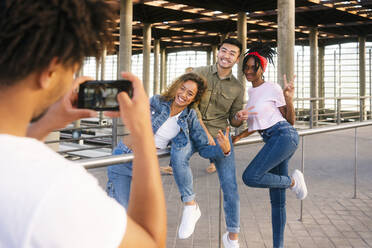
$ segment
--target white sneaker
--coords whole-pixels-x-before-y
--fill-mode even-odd
[[[296,169],[292,174],[292,177],[295,183],[293,187],[290,189],[296,194],[296,198],[301,200],[305,199],[308,193],[306,184],[304,178],[303,173],[300,171]]]
[[[180,239],[185,239],[189,237],[193,234],[195,227],[196,224],[201,215],[201,212],[198,205],[194,205],[184,206],[184,208],[181,223],[179,228],[178,235]]]
[[[222,237],[224,248],[239,248],[239,244],[238,240],[230,240],[228,235],[229,233],[230,232],[226,232]]]

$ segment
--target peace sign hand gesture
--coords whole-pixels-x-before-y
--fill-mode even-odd
[[[286,75],[283,75],[284,85],[283,93],[285,98],[289,100],[293,100],[295,91],[294,85],[294,81],[296,77],[296,75],[293,75],[293,79],[289,82],[287,82],[287,80]]]
[[[224,154],[228,154],[231,150],[230,142],[229,140],[229,136],[230,128],[228,127],[227,126],[225,134],[220,130],[218,131],[217,138],[218,143],[222,150]]]

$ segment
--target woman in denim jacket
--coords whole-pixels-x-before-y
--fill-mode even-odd
[[[230,153],[229,132],[228,128],[224,135],[221,129],[218,138],[219,146],[210,146],[208,140],[207,136],[200,123],[194,110],[190,107],[199,102],[206,89],[207,85],[204,79],[194,73],[186,73],[176,79],[163,95],[155,95],[150,100],[150,106],[153,132],[155,136],[155,144],[158,149],[165,149],[170,142],[171,147],[170,151],[171,155],[170,158],[173,169],[173,174],[181,195],[181,199],[185,204],[184,213],[181,225],[179,229],[179,238],[187,238],[193,233],[196,223],[200,216],[200,211],[198,206],[195,201],[195,195],[193,191],[193,179],[191,169],[189,165],[189,159],[196,150],[203,158],[216,158],[226,156]],[[127,209],[129,199],[132,170],[132,162],[114,165],[108,167],[108,177],[107,190],[109,195],[114,198]],[[130,144],[125,138],[125,142],[120,141],[118,145],[113,151],[113,155],[131,153]]]
[[[247,136],[256,131],[261,135],[265,144],[245,170],[242,177],[245,184],[251,187],[265,188],[269,187],[272,217],[273,243],[274,248],[284,248],[284,230],[286,222],[286,189],[290,188],[296,193],[296,197],[301,200],[305,198],[307,194],[307,190],[303,175],[299,170],[294,170],[292,177],[288,176],[288,162],[295,152],[297,148],[299,139],[297,132],[294,128],[295,116],[293,104],[294,90],[293,82],[287,83],[286,77],[284,77],[284,91],[279,85],[275,83],[265,81],[263,75],[267,65],[268,60],[272,63],[272,55],[276,53],[271,47],[259,45],[251,48],[246,54],[243,61],[243,71],[248,81],[250,81],[253,87],[248,90],[249,98],[246,109],[238,112],[236,118],[243,120],[247,120],[248,129],[233,139],[234,143],[241,138]],[[250,108],[255,111],[256,115],[248,115]]]

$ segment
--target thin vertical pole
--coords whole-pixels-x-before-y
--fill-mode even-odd
[[[337,125],[340,125],[341,123],[341,98],[339,97],[337,97]]]
[[[371,49],[369,49],[369,95],[370,99],[369,97],[370,105],[370,117],[372,120],[372,78],[371,71],[372,73],[371,68]]]
[[[311,130],[314,126],[314,101],[311,100],[310,102],[309,117],[310,115],[309,122],[309,127]]]
[[[337,94],[337,88],[336,83],[337,79],[336,72],[337,72],[336,65],[337,61],[336,56],[337,56],[336,54],[336,50],[334,50],[334,107],[335,115],[335,119],[337,119],[337,98],[336,100]]]
[[[339,74],[338,81],[338,95],[340,98],[342,94],[341,93],[341,83],[342,85],[341,79],[341,75],[342,77],[341,72],[341,44],[339,44],[339,56],[338,60],[339,58],[338,69],[338,76]]]
[[[219,227],[218,225],[219,234],[218,238],[219,242],[219,248],[221,248],[222,242],[222,210],[223,206],[222,195],[222,190],[220,186],[219,188]]]
[[[354,158],[354,194],[353,199],[356,199],[357,197],[357,128],[355,128],[354,147],[355,145],[354,153],[355,151]]]
[[[118,138],[117,134],[118,118],[113,118],[112,123],[112,150],[116,147],[118,142],[117,140]]]
[[[299,54],[297,51],[296,56],[296,75],[299,75]],[[297,84],[295,85],[296,89],[296,93],[298,99],[299,96],[299,91],[298,82],[298,78],[296,78],[296,82]],[[297,99],[296,104],[297,108],[296,115],[297,116],[299,115],[298,110],[299,112],[299,102]]]
[[[304,46],[302,46],[302,98],[304,98]],[[302,100],[302,109],[304,112],[304,100]]]
[[[339,59],[338,68],[338,86],[338,97],[340,97],[340,99],[338,103],[339,104],[338,107],[339,122],[337,123],[340,124],[341,122],[341,110],[342,106],[341,97],[342,93],[341,86],[341,68],[341,44],[339,44],[339,56],[338,61]]]
[[[302,136],[302,153],[301,170],[304,175],[305,162],[304,164],[305,155],[304,146],[305,140],[305,136]],[[299,219],[302,223],[303,219],[303,200],[301,200],[300,205],[300,219]]]

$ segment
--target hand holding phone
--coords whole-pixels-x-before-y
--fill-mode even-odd
[[[117,101],[117,96],[120,92],[125,91],[131,99],[133,94],[133,90],[132,83],[128,80],[102,80],[100,81],[88,81],[80,85],[79,89],[78,98],[78,108],[91,109],[99,111],[107,111],[111,110],[115,111],[119,110],[119,105]]]

